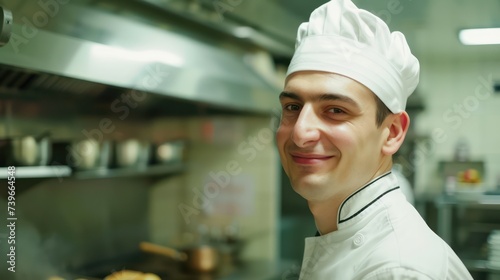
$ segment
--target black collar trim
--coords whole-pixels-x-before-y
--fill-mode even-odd
[[[388,193],[400,188],[399,186],[393,188],[388,190],[380,195],[368,204],[366,205],[361,209],[357,212],[351,216],[345,219],[339,221],[339,223],[341,223],[349,220],[353,218],[359,214],[367,208],[372,204],[382,197]]]
[[[398,186],[396,187],[389,190],[388,190],[380,195],[361,209],[349,217],[345,219],[341,220],[340,217],[342,210],[343,207],[348,200],[363,190],[367,188],[379,180],[391,174],[391,172],[389,172],[372,181],[352,194],[347,198],[344,201],[341,205],[338,212],[338,222],[339,224],[343,222],[347,221],[353,218],[359,214],[376,201],[386,194],[392,191],[401,188]]]

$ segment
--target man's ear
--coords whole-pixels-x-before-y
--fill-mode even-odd
[[[409,127],[410,121],[409,115],[404,111],[390,116],[385,120],[389,122],[386,127],[389,129],[389,134],[385,140],[382,149],[382,153],[386,155],[392,155],[396,153],[402,144],[404,140]]]

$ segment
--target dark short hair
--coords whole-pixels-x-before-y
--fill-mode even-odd
[[[374,94],[372,95],[374,96],[376,103],[376,121],[377,127],[380,127],[388,115],[392,114],[392,113],[385,104],[381,101],[379,97]]]

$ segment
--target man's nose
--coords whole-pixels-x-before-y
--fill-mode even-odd
[[[299,147],[305,147],[318,141],[320,136],[320,132],[319,128],[320,124],[320,121],[314,110],[311,106],[304,106],[302,109],[296,122],[292,134],[292,139],[295,144]]]

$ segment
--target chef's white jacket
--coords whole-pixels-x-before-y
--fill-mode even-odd
[[[337,220],[338,230],[321,236],[311,237],[306,238],[304,257],[300,274],[300,280],[344,280],[367,279],[415,279],[450,280],[473,279],[464,265],[451,248],[438,236],[430,229],[412,205],[407,202],[404,195],[399,188],[397,178],[389,172],[375,179],[358,190],[347,198],[341,205],[338,212]]]

